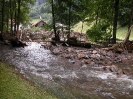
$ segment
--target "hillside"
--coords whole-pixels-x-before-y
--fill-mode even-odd
[[[31,21],[39,19],[43,19],[45,22],[50,23],[51,21],[51,13],[48,13],[50,9],[50,6],[46,4],[46,0],[36,0],[36,1],[32,7],[31,5],[30,11],[29,15],[30,13],[30,17]]]

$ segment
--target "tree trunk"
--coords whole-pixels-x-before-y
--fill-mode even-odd
[[[15,33],[18,32],[16,30],[17,18],[17,10],[15,10],[14,23],[14,35],[15,37]],[[16,7],[16,0],[15,2],[15,9]]]
[[[114,9],[114,15],[113,28],[113,42],[115,45],[116,41],[116,37],[117,25],[118,18],[119,6],[119,0],[115,0]]]
[[[55,18],[54,7],[54,1],[52,0],[51,4],[52,8],[52,16],[53,22],[53,26],[55,37],[55,39],[59,38],[56,36],[58,36],[56,32],[55,22]]]
[[[19,4],[21,4],[21,0],[18,0],[18,10],[17,23],[17,32],[16,36],[19,40],[19,31],[20,19],[20,13],[21,13],[20,9],[21,5]]]
[[[4,23],[4,10],[5,4],[5,0],[2,0],[2,11],[1,15],[2,13],[2,18],[1,29],[1,33],[3,33]]]
[[[69,39],[70,38],[70,34],[71,24],[71,0],[69,0],[69,10],[68,14],[69,12],[68,23],[69,29],[69,33],[67,37]]]
[[[80,40],[81,42],[81,37],[83,30],[84,20],[82,20],[82,26],[81,31]]]
[[[128,41],[130,36],[131,30],[133,26],[132,24],[133,14],[133,2],[132,0],[131,7],[130,18],[129,23],[128,32],[124,41],[124,44]]]
[[[13,18],[12,5],[12,1],[10,0],[10,22],[11,26],[10,24],[11,29],[10,30],[12,36],[13,34],[13,25],[12,20],[13,22]]]

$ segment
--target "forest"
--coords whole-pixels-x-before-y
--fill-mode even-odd
[[[0,30],[2,35],[8,31],[10,35],[15,36],[19,39],[19,31],[18,33],[20,23],[24,25],[25,24],[29,24],[31,18],[39,18],[41,15],[45,21],[46,19],[49,26],[50,24],[54,30],[55,38],[59,38],[56,32],[57,32],[58,28],[57,30],[54,23],[61,23],[67,26],[68,34],[68,38],[71,31],[70,31],[72,27],[76,24],[80,22],[82,22],[82,27],[83,29],[83,23],[87,23],[89,28],[88,29],[86,33],[88,37],[89,40],[97,42],[108,42],[110,38],[111,39],[111,43],[115,44],[116,42],[116,32],[118,27],[122,27],[127,26],[129,31],[132,24],[133,8],[133,2],[129,0],[113,0],[109,1],[101,0],[103,1],[93,0],[70,0],[66,1],[62,0],[54,0],[56,1],[50,0],[35,0],[37,1],[31,0],[13,0],[15,1],[7,0],[2,0],[0,3],[1,7],[0,14]],[[128,36],[125,38],[128,40],[130,35],[130,31]],[[82,33],[82,29],[81,30]]]
[[[43,7],[40,8],[41,13],[43,13],[51,13],[52,15],[52,22],[54,31],[56,37],[56,30],[54,26],[55,22],[59,22],[68,26],[69,33],[71,29],[76,23],[77,23],[81,21],[82,23],[87,22],[88,25],[93,23],[93,26],[91,26],[91,29],[88,29],[87,34],[90,39],[94,41],[96,41],[110,37],[112,37],[112,42],[116,44],[116,35],[117,27],[119,26],[123,27],[124,26],[128,26],[128,28],[130,28],[132,24],[132,1],[130,0],[128,2],[125,0],[112,0],[108,1],[102,0],[103,1],[93,0],[88,0],[90,1],[84,0],[72,0],[68,1],[60,0],[55,0],[54,2],[51,0],[38,0],[37,3]],[[15,1],[7,0],[2,0],[0,3],[1,7],[0,14],[0,29],[1,33],[5,32],[6,31],[10,31],[10,33],[14,35],[18,29],[18,27],[20,23],[25,24],[29,21],[29,12],[32,5],[30,4],[34,4],[34,0],[25,1],[27,0],[13,0]],[[40,13],[39,12],[37,13],[33,13],[37,16]],[[13,31],[13,25],[15,26]],[[42,3],[45,7],[41,5]],[[34,16],[32,15],[30,14],[30,16]],[[12,20],[13,22],[10,21]]]

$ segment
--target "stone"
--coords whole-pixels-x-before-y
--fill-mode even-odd
[[[58,48],[54,48],[56,49],[52,49],[54,50],[52,51],[54,55],[56,55],[60,54],[60,50]]]
[[[85,55],[83,54],[79,54],[77,55],[78,59],[82,59],[85,58]]]
[[[95,50],[93,50],[92,53],[95,54],[98,52]]]
[[[103,71],[110,72],[110,66],[105,66],[104,68],[103,66]]]
[[[88,64],[92,61],[88,59],[84,60],[85,65],[86,64]]]
[[[76,60],[74,64],[74,66],[82,66],[82,65],[81,61],[77,60]]]
[[[117,75],[118,77],[122,76],[123,72],[122,69],[120,69],[117,71]]]
[[[128,75],[130,74],[126,71],[124,70],[123,70],[123,74]]]
[[[110,66],[110,71],[113,72],[117,72],[118,71],[118,67],[114,65]]]
[[[73,48],[68,48],[67,51],[69,52],[73,52]]]
[[[107,65],[112,65],[112,62],[111,61],[107,61]]]

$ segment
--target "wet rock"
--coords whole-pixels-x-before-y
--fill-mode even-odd
[[[114,65],[110,66],[110,71],[113,72],[117,72],[118,71],[118,67]]]
[[[112,63],[109,59],[109,61],[107,61],[107,65],[112,65]]]
[[[74,64],[74,66],[82,66],[82,62],[78,60],[76,60]]]
[[[130,74],[125,70],[123,70],[123,74],[128,75]]]
[[[100,54],[93,54],[89,57],[93,58],[100,59]]]
[[[62,57],[70,59],[71,57],[71,55],[69,54],[64,54],[60,56],[62,56]]]
[[[104,68],[103,66],[103,71],[108,72],[110,72],[110,66],[105,66]]]
[[[85,59],[87,60],[84,60],[85,65],[86,64],[90,64],[91,60],[89,59]]]
[[[123,72],[122,69],[120,69],[117,71],[117,75],[118,77],[122,76]]]
[[[93,80],[93,78],[89,77],[87,79],[88,82],[92,82]]]
[[[52,51],[54,55],[56,55],[60,54],[60,50],[58,48],[54,48],[56,49],[52,49],[54,50]]]

